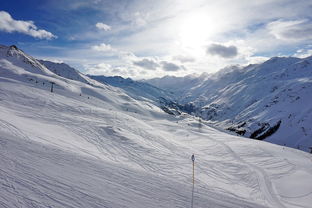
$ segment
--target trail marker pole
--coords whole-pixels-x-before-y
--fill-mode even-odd
[[[193,187],[194,186],[195,172],[194,173],[195,162],[195,158],[194,154],[192,154],[191,159],[192,159],[193,169],[193,181],[192,179],[193,183]]]
[[[192,190],[192,197],[191,204],[191,208],[193,208],[193,203],[194,193],[194,189],[195,175],[194,166],[195,168],[195,157],[193,153],[191,157],[192,162],[193,172],[192,185],[193,183]]]

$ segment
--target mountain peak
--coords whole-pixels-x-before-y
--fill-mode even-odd
[[[10,56],[14,56],[18,57],[25,56],[24,52],[22,50],[18,49],[19,48],[15,45],[10,45],[12,46],[7,47],[7,55]]]
[[[10,48],[11,49],[19,50],[18,49],[16,45],[11,45]]]
[[[292,62],[294,63],[299,60],[300,60],[300,58],[294,57],[289,57],[275,56],[277,57],[273,57],[263,63],[264,64],[276,64],[283,63],[288,65],[288,64]]]

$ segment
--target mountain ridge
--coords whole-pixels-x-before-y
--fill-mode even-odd
[[[192,105],[193,109],[192,114],[200,117],[211,122],[212,124],[237,133],[237,134],[258,139],[265,139],[270,142],[310,151],[312,130],[308,123],[312,122],[312,106],[310,103],[312,91],[312,66],[311,62],[312,56],[301,59],[293,57],[273,57],[261,64],[251,65],[244,67],[240,67],[234,66],[226,68],[214,74],[208,75],[205,79],[201,80],[194,76],[192,80],[182,81],[181,85],[185,85],[184,90],[169,88],[178,94],[178,103],[185,105]],[[159,79],[146,81],[151,84],[166,82],[166,76],[163,80]],[[257,132],[261,132],[264,136],[255,137]],[[170,84],[175,85],[174,78],[171,78]],[[182,78],[177,78],[177,82],[181,82]],[[295,133],[288,132],[291,128]],[[194,86],[192,82],[196,83]]]

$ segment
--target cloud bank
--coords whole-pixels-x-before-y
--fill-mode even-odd
[[[42,29],[38,29],[36,25],[35,25],[33,21],[29,21],[15,20],[12,18],[10,14],[4,11],[0,11],[0,30],[4,31],[9,33],[16,32],[22,33],[36,38],[42,39],[46,39],[50,40],[58,37],[53,34],[52,33]]]
[[[236,0],[238,1],[224,0],[220,1],[204,0],[183,1],[179,0],[151,1],[136,0],[126,1],[102,0],[66,0],[62,1],[31,1],[22,8],[15,7],[17,12],[22,9],[29,19],[35,21],[39,29],[50,30],[44,24],[51,25],[51,21],[60,38],[52,42],[40,41],[40,44],[56,44],[64,49],[38,49],[36,53],[47,57],[52,54],[58,58],[74,60],[82,70],[102,68],[105,73],[119,72],[136,78],[171,75],[176,76],[182,76],[193,73],[214,72],[228,65],[257,63],[271,56],[284,55],[306,56],[311,54],[311,47],[306,47],[311,44],[312,24],[312,1],[270,0],[256,1]],[[3,22],[7,22],[1,13],[0,21],[1,21],[1,38],[12,34],[2,32],[3,30],[9,31]],[[22,42],[25,37],[25,43],[30,42],[27,36],[23,35],[17,41]],[[18,0],[9,0],[9,4],[14,5],[18,4]],[[98,65],[104,62],[112,67]],[[24,46],[26,51],[34,45]]]

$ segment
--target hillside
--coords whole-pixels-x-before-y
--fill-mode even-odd
[[[185,76],[184,77],[166,76],[159,78],[155,78],[144,80],[141,82],[145,82],[157,87],[174,93],[174,95],[179,97],[181,100],[190,89],[198,86],[205,81],[206,78],[210,75],[206,73],[202,73],[204,74],[198,75],[194,74]]]
[[[187,114],[172,116],[165,113],[158,107],[149,102],[134,99],[115,87],[93,81],[93,84],[68,79],[55,74],[34,59],[15,47],[1,46],[0,59],[0,206],[5,207],[141,207],[190,207],[193,200],[194,207],[248,207],[252,208],[275,207],[309,207],[312,200],[312,170],[311,166],[312,156],[304,152],[259,141],[246,139],[225,133],[211,127],[204,121],[199,125],[197,119]],[[195,167],[195,188],[192,190],[192,163],[190,158],[193,152],[196,156]],[[51,82],[55,83],[54,91],[50,92]]]
[[[71,80],[75,80],[81,82],[89,84],[94,84],[94,80],[91,79],[87,76],[81,73],[77,70],[64,63],[57,63],[45,60],[37,60],[49,70],[55,74],[57,74],[57,75]]]
[[[256,139],[268,141],[277,144],[293,147],[307,151],[312,144],[312,127],[309,125],[312,121],[312,107],[311,103],[312,87],[312,57],[302,59],[290,57],[274,57],[264,63],[245,67],[237,67],[239,66],[228,67],[199,81],[199,77],[194,77],[192,81],[188,80],[184,82],[185,90],[181,91],[179,88],[171,90],[178,94],[179,98],[178,102],[183,105],[191,105],[191,113],[209,121],[214,125],[237,133],[237,134]],[[158,79],[158,83],[166,82],[167,78]],[[181,82],[181,78],[176,78],[177,82]],[[170,83],[175,84],[174,77]],[[155,83],[154,79],[149,83]]]
[[[158,103],[161,98],[163,99],[170,100],[175,100],[174,94],[169,92],[170,91],[163,90],[147,83],[138,81],[135,81],[129,78],[126,79],[122,77],[118,76],[110,77],[105,76],[87,75],[91,78],[100,82],[104,84],[106,84],[123,89],[127,94],[135,99],[151,101]]]

